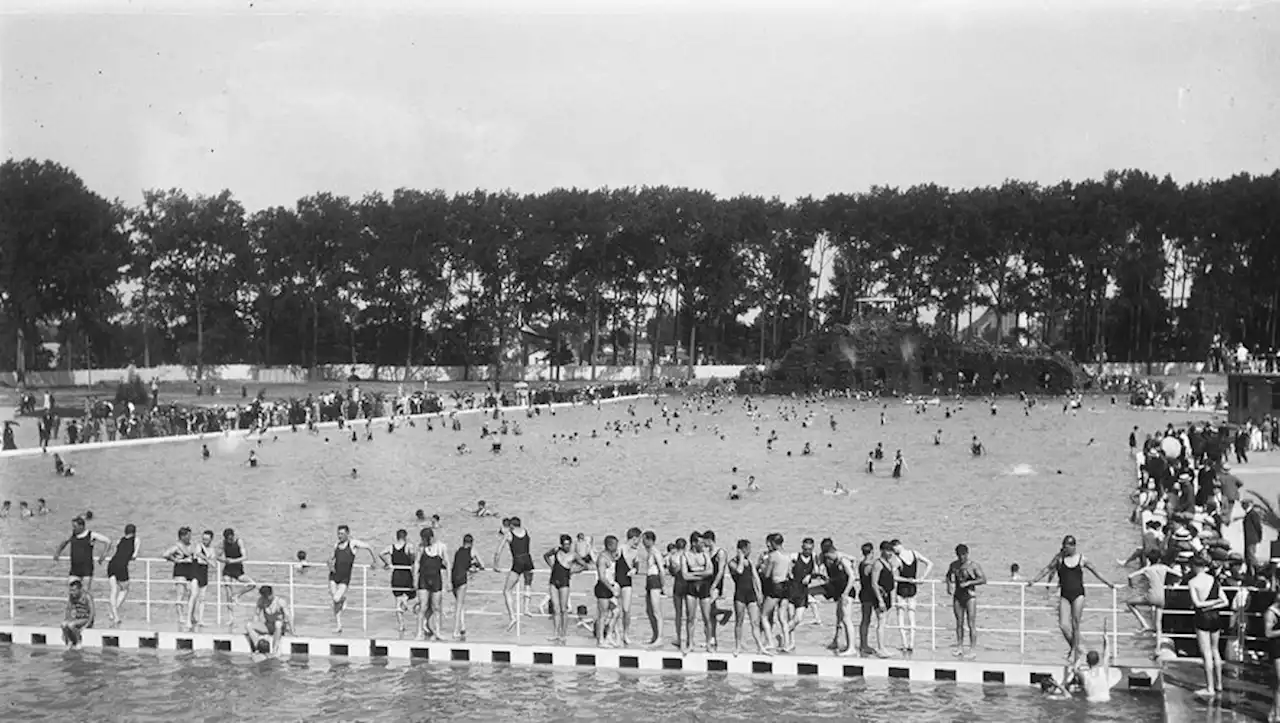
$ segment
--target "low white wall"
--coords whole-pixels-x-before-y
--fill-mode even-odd
[[[491,367],[479,366],[469,369],[459,366],[419,366],[404,368],[403,366],[343,365],[323,365],[316,370],[322,380],[345,381],[353,372],[364,380],[427,382],[483,381],[491,378]],[[177,365],[167,365],[147,368],[55,370],[26,373],[27,385],[35,387],[69,387],[103,383],[112,384],[127,380],[131,373],[136,373],[146,382],[156,379],[162,382],[193,382],[196,368]],[[572,365],[559,368],[559,380],[611,382],[644,381],[653,378],[687,378],[688,366],[590,366]],[[206,365],[203,378],[210,381],[253,382],[271,384],[299,383],[307,381],[308,371],[305,367],[260,367],[246,364]],[[504,368],[503,381],[550,381],[556,378],[556,370],[548,365]],[[736,378],[745,365],[703,365],[692,367],[695,379]],[[2,372],[0,383],[14,387],[17,382],[16,372]]]

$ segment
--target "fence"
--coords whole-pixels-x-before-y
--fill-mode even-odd
[[[1021,582],[991,582],[982,588],[977,627],[985,650],[1043,659],[1061,652],[1056,591],[1040,586],[1031,589]],[[66,576],[49,569],[56,563],[47,556],[9,554],[3,557],[5,609],[11,623],[49,624],[58,618],[66,599]],[[332,612],[325,565],[311,565],[308,570],[296,562],[246,562],[246,572],[259,584],[270,584],[286,599],[297,629],[313,629],[326,625]],[[148,626],[177,624],[178,587],[174,580],[163,575],[172,562],[145,557],[132,563],[129,597],[121,608],[133,620],[138,605]],[[346,616],[350,622],[358,615],[360,631],[393,629],[396,610],[390,590],[389,574],[380,567],[356,566],[347,596]],[[940,638],[945,649],[954,634],[950,605],[941,581],[921,582],[915,631],[918,648],[938,652]],[[491,634],[506,635],[501,572],[476,572],[467,590],[466,618],[499,619]],[[214,625],[224,625],[223,610],[237,606],[230,594],[244,591],[243,583],[222,581],[220,565],[210,565],[210,584],[201,608],[214,605]],[[1085,609],[1088,616],[1104,615],[1109,619],[1112,650],[1138,638],[1139,633],[1120,633],[1120,617],[1127,612],[1117,590],[1107,590],[1103,605]],[[545,581],[546,570],[537,570],[540,581],[527,588],[522,581],[514,588],[516,642],[528,633],[524,618],[535,614],[528,601]],[[631,609],[631,629],[648,631],[642,587],[637,587]],[[106,581],[98,580],[92,586],[99,623],[106,618]],[[593,613],[591,586],[577,583],[582,590],[571,592],[569,614],[584,602]],[[663,628],[672,630],[671,604],[663,603]],[[441,615],[442,625],[449,624],[455,605],[447,601]],[[1082,630],[1082,640],[1098,640],[1099,631]],[[890,612],[887,630],[903,632]],[[1157,634],[1167,638],[1195,638],[1193,633]],[[1167,615],[1191,614],[1190,610],[1164,610]],[[594,570],[580,573],[594,584]],[[1088,585],[1092,590],[1107,589],[1101,585]],[[851,627],[858,624],[856,608]]]

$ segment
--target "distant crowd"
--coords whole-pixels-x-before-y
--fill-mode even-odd
[[[637,394],[652,386],[633,382],[566,388],[552,382],[535,389],[523,388],[494,393],[453,392],[444,397],[427,389],[396,393],[363,391],[358,382],[302,398],[268,399],[265,388],[250,399],[247,387],[242,385],[240,403],[203,406],[160,404],[158,386],[152,382],[150,399],[141,403],[87,397],[80,416],[64,418],[58,414],[53,391],[42,392],[43,404],[37,408],[35,392],[23,391],[19,411],[36,417],[41,448],[63,441],[70,445],[131,439],[226,432],[349,420],[437,413],[450,410],[588,402],[596,399]],[[216,398],[222,392],[215,384],[196,387]],[[6,432],[5,449],[17,449],[10,432]]]

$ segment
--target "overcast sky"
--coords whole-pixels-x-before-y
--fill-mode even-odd
[[[955,187],[997,183],[1008,177],[1050,182],[1099,176],[1109,168],[1137,167],[1185,181],[1240,172],[1268,173],[1280,166],[1280,13],[1276,5],[1186,0],[905,2],[783,3],[634,3],[417,3],[354,11],[339,3],[314,3],[333,12],[297,14],[290,3],[174,3],[188,11],[104,12],[110,6],[47,0],[39,5],[6,3],[0,31],[0,142],[7,157],[33,157],[66,163],[102,194],[136,203],[143,188],[176,187],[207,194],[229,187],[251,211],[321,190],[351,195],[400,187],[537,191],[559,186],[689,185],[723,194],[806,195],[930,181]]]

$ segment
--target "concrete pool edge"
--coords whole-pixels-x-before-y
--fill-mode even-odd
[[[512,644],[488,642],[438,642],[352,637],[291,637],[283,640],[291,656],[362,660],[379,659],[491,665],[514,665],[538,668],[631,670],[654,672],[719,673],[754,676],[799,677],[838,680],[873,678],[996,685],[1038,686],[1041,679],[1061,674],[1060,664],[946,660],[844,658],[828,655],[764,655],[694,652],[682,656],[678,653],[646,649]],[[90,628],[84,632],[83,647],[94,649],[178,651],[214,651],[250,655],[249,643],[243,635]],[[61,647],[61,633],[58,627],[0,625],[0,643],[36,647]],[[1155,690],[1161,688],[1160,668],[1117,666],[1121,672],[1116,690]]]
[[[42,455],[51,452],[88,451],[126,447],[146,446],[156,444],[186,442],[220,438],[235,433],[245,433],[241,436],[250,436],[249,430],[236,430],[196,434],[149,437],[71,445],[67,444],[52,445],[46,450],[40,447],[0,451],[0,458],[11,458]],[[407,415],[408,419],[415,420],[437,418],[455,412],[459,415],[488,412],[492,412],[494,408],[471,408]],[[615,403],[659,397],[654,393],[601,398],[600,403]],[[558,409],[590,406],[596,402],[560,402],[536,406],[540,408]],[[289,431],[293,425],[270,426],[264,433]],[[337,429],[337,421],[317,423],[317,429]],[[517,406],[500,407],[503,412],[526,410],[533,407]],[[382,416],[371,419],[373,423],[381,424],[390,421],[392,417]],[[353,426],[366,420],[351,420],[346,426]]]

